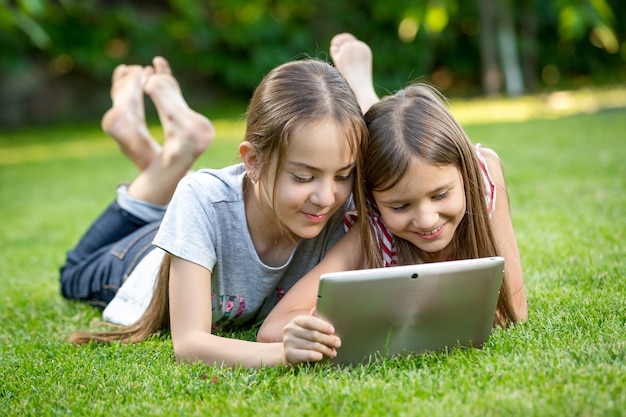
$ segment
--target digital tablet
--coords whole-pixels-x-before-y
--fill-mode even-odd
[[[321,275],[317,303],[317,314],[331,323],[343,343],[333,361],[340,364],[356,364],[410,352],[418,353],[467,346],[479,347],[488,339],[493,326],[497,301],[503,278],[504,262],[502,256],[474,259],[329,273]]]

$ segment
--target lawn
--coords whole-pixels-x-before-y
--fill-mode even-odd
[[[452,101],[452,108],[473,140],[496,150],[503,160],[512,208],[512,215],[522,256],[529,304],[529,321],[506,331],[496,330],[483,348],[411,356],[353,368],[335,368],[320,365],[293,369],[279,367],[258,370],[221,369],[200,364],[175,364],[169,335],[157,336],[140,345],[71,346],[66,337],[75,329],[87,329],[100,313],[85,305],[66,301],[59,295],[58,270],[66,251],[112,198],[116,183],[131,180],[137,171],[98,129],[97,121],[86,126],[59,126],[0,133],[0,280],[4,289],[0,299],[0,415],[227,415],[250,416],[282,415],[509,416],[626,416],[626,280],[626,90],[622,88],[528,97],[516,100],[488,100]],[[224,166],[236,161],[236,146],[244,134],[240,117],[215,119],[218,137],[197,166]],[[250,330],[242,337],[254,337]]]

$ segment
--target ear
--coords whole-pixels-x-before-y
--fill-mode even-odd
[[[259,164],[259,157],[255,147],[248,141],[243,141],[239,146],[239,153],[242,161],[246,169],[248,177],[253,181],[257,181],[260,169]]]

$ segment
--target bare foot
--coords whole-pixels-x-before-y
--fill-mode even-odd
[[[208,118],[192,110],[183,98],[179,84],[173,76],[168,62],[163,57],[154,57],[153,62],[153,67],[147,67],[143,74],[143,89],[150,96],[156,107],[164,131],[163,157],[181,159],[183,160],[169,162],[179,162],[191,166],[213,141],[215,134],[214,127]]]
[[[111,94],[113,105],[104,115],[101,122],[102,129],[116,141],[124,154],[142,171],[151,163],[160,151],[160,146],[151,136],[146,125],[141,77],[144,71],[143,67],[136,65],[130,66],[120,65],[113,71]]]
[[[164,58],[156,57],[153,61],[153,67],[146,67],[141,77],[144,92],[150,96],[157,110],[162,126],[164,134],[163,148],[147,169],[141,172],[139,176],[130,184],[128,190],[129,194],[140,200],[158,205],[168,204],[180,179],[186,175],[197,159],[206,149],[214,139],[215,131],[211,122],[204,116],[190,109],[183,97],[178,83],[172,75],[169,65]]]
[[[380,101],[374,89],[372,71],[372,64],[373,60],[371,48],[365,43],[359,40],[350,33],[342,33],[334,36],[330,45],[330,54],[337,69],[347,81],[352,89],[364,114],[374,103]]]

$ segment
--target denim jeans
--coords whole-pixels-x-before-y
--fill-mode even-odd
[[[142,220],[123,209],[114,201],[89,228],[76,247],[68,252],[66,262],[60,269],[61,292],[64,297],[88,302],[103,307],[110,302],[119,288],[136,265],[153,247],[152,242],[161,221],[147,222]]]

